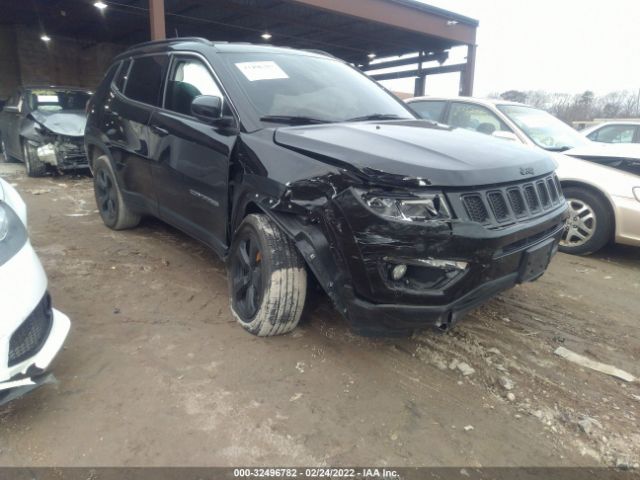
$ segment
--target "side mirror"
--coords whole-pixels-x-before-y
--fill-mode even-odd
[[[512,132],[506,131],[497,130],[492,133],[492,136],[505,140],[514,141],[519,141],[518,137]]]
[[[220,97],[214,96],[201,95],[194,98],[191,104],[191,114],[200,120],[208,123],[212,123],[222,119],[222,100]]]

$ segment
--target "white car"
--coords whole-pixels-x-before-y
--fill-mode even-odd
[[[581,134],[591,140],[596,142],[613,143],[631,143],[640,144],[640,120],[633,121],[633,120],[624,121],[613,121],[605,122],[580,130]]]
[[[640,144],[609,144],[593,142],[563,122],[543,110],[513,102],[462,97],[449,98],[419,97],[406,100],[415,112],[423,118],[454,127],[468,129],[552,152],[559,165],[557,172],[570,208],[570,216],[560,247],[563,252],[583,255],[595,252],[611,241],[629,245],[640,246]]]
[[[70,321],[67,316],[51,307],[51,300],[47,290],[47,277],[40,262],[29,241],[26,225],[26,207],[18,192],[8,183],[0,178],[0,384],[0,405],[19,397],[40,385],[54,380],[46,370],[62,346],[70,328]]]

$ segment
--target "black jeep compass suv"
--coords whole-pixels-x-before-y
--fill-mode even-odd
[[[211,42],[200,38],[182,38],[139,45],[118,56],[91,100],[85,138],[88,157],[94,176],[96,202],[105,225],[115,230],[136,227],[142,215],[155,215],[208,245],[227,261],[231,309],[240,324],[251,333],[263,336],[287,333],[297,326],[305,301],[308,274],[314,276],[355,331],[367,335],[407,334],[429,325],[446,330],[467,311],[499,292],[542,275],[557,248],[567,211],[552,159],[544,153],[484,135],[420,120],[399,100],[347,63],[323,53],[265,46]]]

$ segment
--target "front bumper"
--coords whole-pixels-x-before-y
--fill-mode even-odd
[[[556,253],[567,215],[566,202],[561,198],[545,211],[532,218],[495,228],[460,219],[449,222],[435,222],[429,225],[414,223],[389,222],[369,213],[352,195],[346,194],[336,199],[331,231],[333,251],[344,277],[337,280],[340,299],[336,302],[355,332],[364,335],[406,335],[418,329],[432,326],[442,330],[448,329],[468,311],[500,292],[520,283],[534,280],[543,274],[552,256]],[[409,273],[399,282],[390,278],[388,265],[410,263],[415,259],[458,262],[466,267],[458,273],[435,280],[417,267],[414,278],[409,278]]]
[[[70,328],[70,321],[67,316],[51,307],[48,294],[46,290],[47,284],[46,276],[39,260],[28,241],[15,255],[0,267],[0,305],[2,305],[2,323],[0,327],[0,404],[14,398],[17,393],[22,394],[51,379],[44,374],[62,347]]]

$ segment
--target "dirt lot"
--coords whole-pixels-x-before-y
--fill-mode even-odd
[[[552,354],[560,345],[640,376],[640,249],[612,247],[588,259],[558,254],[548,272],[540,281],[513,289],[472,313],[448,335],[426,332],[409,339],[373,340],[352,336],[326,299],[318,294],[299,329],[291,335],[267,339],[253,338],[236,325],[229,311],[224,265],[209,250],[172,228],[151,218],[133,231],[113,232],[104,227],[94,207],[91,179],[84,177],[26,179],[19,164],[0,165],[0,174],[15,184],[29,206],[31,239],[46,268],[55,305],[73,319],[71,335],[53,367],[60,384],[46,386],[19,401],[0,408],[0,465],[316,465],[525,465],[532,466],[637,464],[640,460],[640,386],[584,369]],[[464,376],[458,362],[467,363],[475,372]]]

